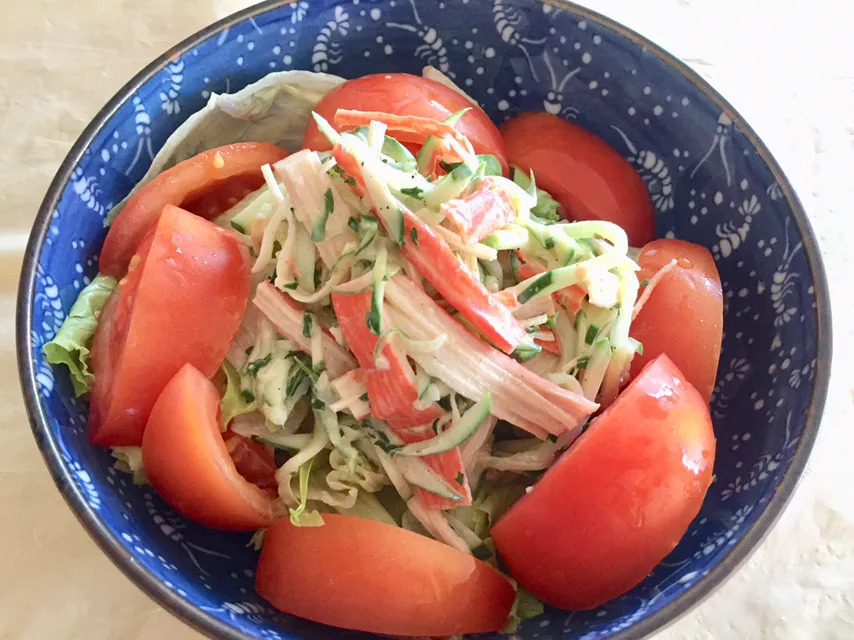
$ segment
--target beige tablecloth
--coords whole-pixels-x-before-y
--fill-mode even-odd
[[[852,20],[835,0],[754,0],[746,4],[735,0],[589,0],[587,4],[637,29],[688,62],[724,93],[758,130],[791,177],[810,215],[825,253],[834,304],[835,369],[823,430],[808,475],[786,515],[757,554],[723,589],[658,638],[793,639],[854,639],[854,438],[853,312],[851,247],[854,230],[854,49],[851,44]],[[38,204],[56,168],[89,119],[126,80],[162,51],[203,26],[251,3],[238,0],[74,0],[2,0],[0,27],[0,366],[5,373],[0,384],[0,639],[177,640],[199,636],[150,601],[119,573],[91,542],[56,492],[32,439],[19,392],[14,361],[14,298],[22,252]]]

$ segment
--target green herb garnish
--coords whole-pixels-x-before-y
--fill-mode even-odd
[[[257,376],[258,371],[266,366],[270,363],[272,358],[272,354],[268,354],[263,358],[254,361],[246,365],[246,375],[253,377]]]
[[[423,190],[419,187],[408,187],[400,189],[400,193],[417,199],[421,199],[423,195]]]

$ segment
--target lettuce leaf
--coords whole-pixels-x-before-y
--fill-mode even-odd
[[[111,452],[116,461],[113,466],[118,470],[132,475],[132,480],[135,485],[148,485],[150,482],[144,468],[142,458],[142,449],[138,446],[123,446],[112,448]]]
[[[506,634],[515,633],[522,622],[529,619],[537,617],[543,614],[544,610],[544,606],[542,602],[522,588],[518,588],[516,597],[509,616],[507,625],[501,632]]]
[[[68,366],[75,395],[80,396],[89,392],[94,381],[94,375],[89,368],[89,351],[92,339],[98,324],[98,317],[100,312],[116,285],[116,279],[99,274],[82,290],[61,327],[52,341],[44,345],[43,350],[48,362],[55,365],[63,364]]]
[[[561,219],[558,213],[559,203],[555,200],[545,191],[536,187],[533,172],[529,175],[517,167],[513,167],[513,181],[525,190],[536,194],[537,204],[531,209],[531,213],[542,221],[547,223],[552,222],[557,222]]]

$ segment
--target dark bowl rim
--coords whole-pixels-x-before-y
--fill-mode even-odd
[[[95,116],[71,148],[52,181],[37,214],[25,252],[17,297],[16,330],[18,369],[24,398],[33,433],[53,479],[72,511],[99,547],[126,576],[153,600],[192,627],[210,637],[232,640],[250,640],[253,636],[228,625],[175,593],[138,563],[90,506],[62,459],[56,442],[50,432],[44,404],[38,390],[31,339],[37,266],[53,213],[76,165],[104,126],[138,89],[173,61],[204,41],[226,29],[248,19],[290,4],[296,0],[267,0],[218,21],[190,36],[155,59],[123,86]],[[611,636],[612,640],[640,640],[676,621],[724,583],[753,553],[781,515],[798,485],[817,437],[826,399],[831,365],[831,315],[828,285],[818,244],[801,202],[778,163],[750,125],[706,80],[666,50],[610,18],[566,0],[539,0],[622,35],[681,74],[732,119],[771,171],[791,209],[801,235],[816,298],[817,326],[817,361],[804,432],[779,486],[756,520],[722,560],[678,598],[630,627]]]

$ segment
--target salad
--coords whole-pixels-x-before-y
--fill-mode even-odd
[[[626,161],[593,134],[547,113],[524,113],[498,128],[471,99],[433,68],[424,75],[380,74],[351,80],[305,72],[274,73],[235,95],[215,95],[168,140],[139,186],[110,213],[97,276],[84,288],[56,338],[44,348],[50,363],[67,365],[76,394],[89,396],[89,439],[112,450],[117,467],[150,484],[170,506],[193,521],[219,529],[250,532],[260,552],[256,583],[259,594],[285,612],[335,626],[395,636],[450,636],[506,629],[542,612],[543,603],[572,610],[593,608],[629,590],[674,548],[698,512],[712,476],[716,444],[708,408],[721,348],[722,287],[710,252],[686,241],[654,238],[653,212],[645,184]]]

